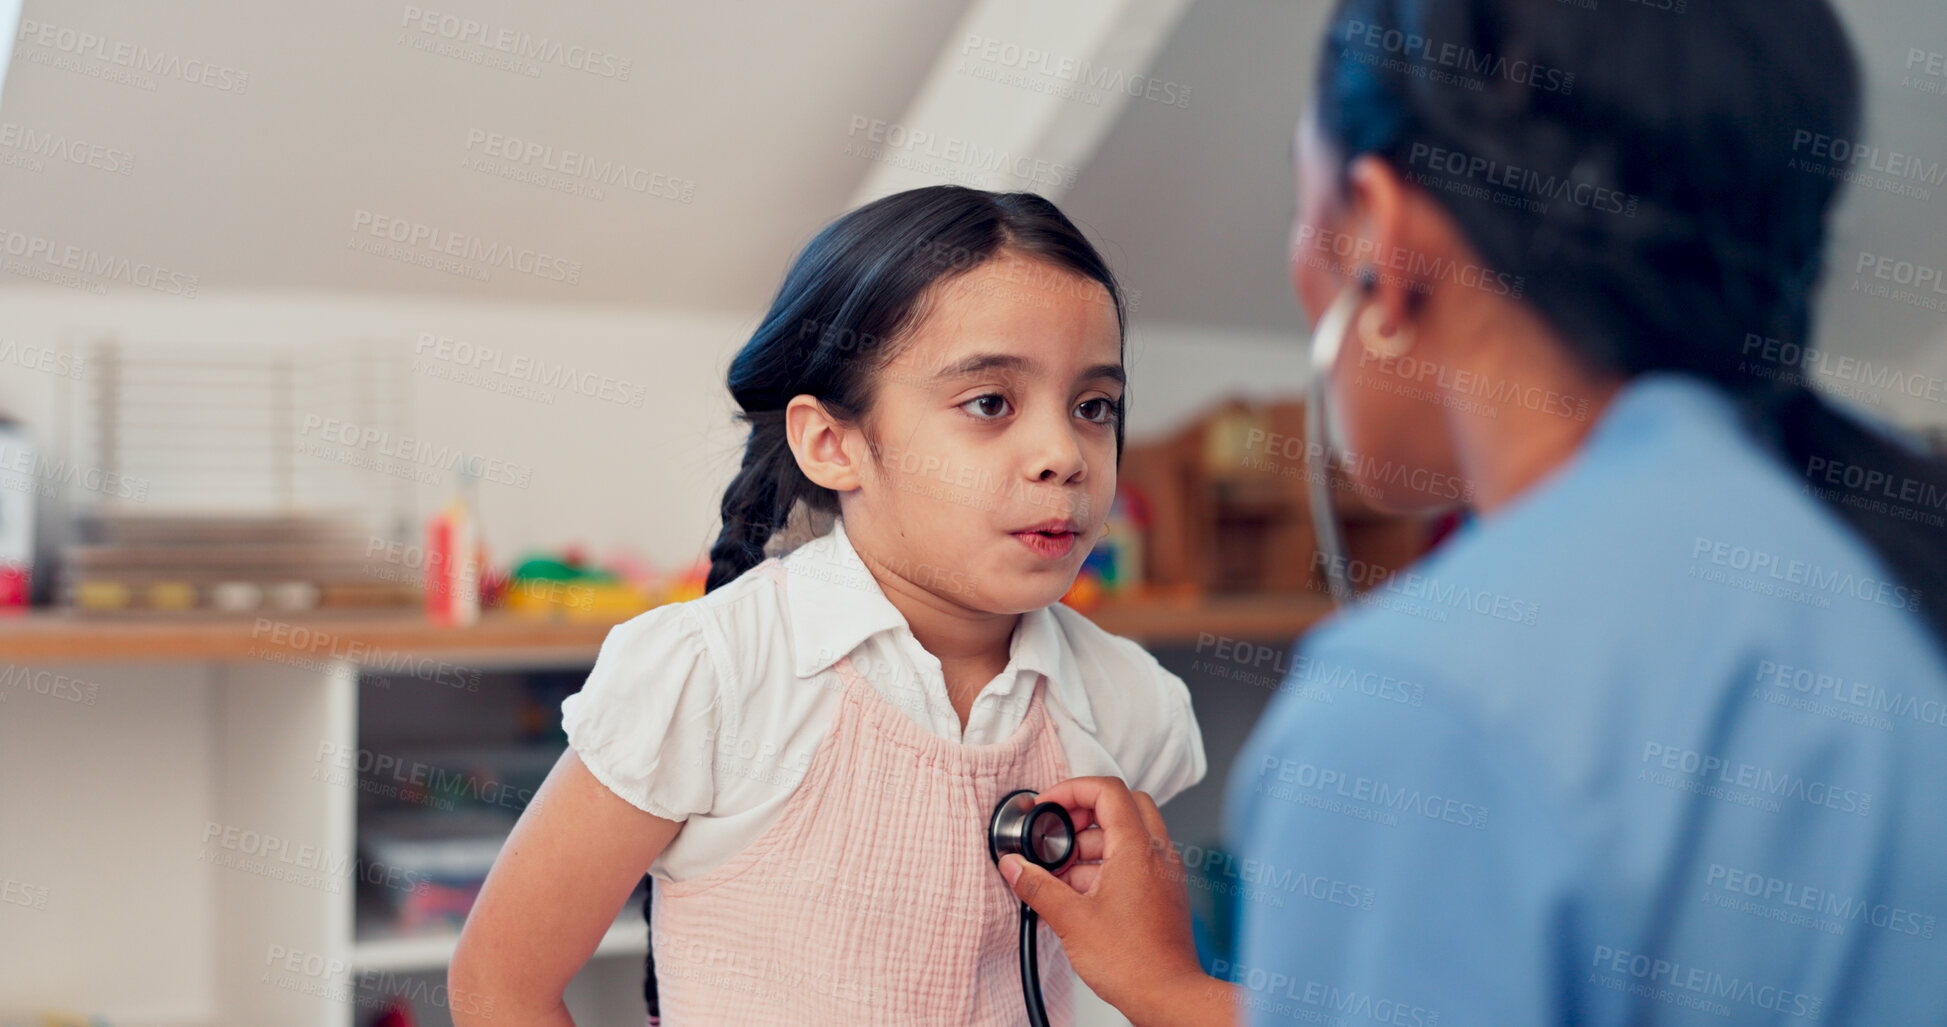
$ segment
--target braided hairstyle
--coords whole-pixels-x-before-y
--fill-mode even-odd
[[[1121,291],[1108,265],[1075,225],[1048,200],[1032,193],[997,193],[955,186],[932,186],[899,193],[863,205],[826,226],[797,256],[760,326],[731,363],[726,382],[749,432],[740,469],[720,501],[721,531],[711,549],[706,592],[729,582],[765,559],[766,545],[800,503],[815,514],[836,515],[837,494],[810,481],[799,467],[786,439],[784,409],[794,396],[811,394],[842,422],[860,425],[871,409],[875,374],[897,355],[897,341],[923,317],[928,289],[941,279],[969,271],[1006,251],[1035,257],[1059,269],[1102,284],[1115,306],[1119,327],[1125,314]],[[1120,416],[1115,427],[1118,459],[1124,439]]]
[[[1491,268],[1526,280],[1525,297],[1588,367],[1625,378],[1653,370],[1679,370],[1712,382],[1737,400],[1749,425],[1799,475],[1837,464],[1868,467],[1947,495],[1947,466],[1882,436],[1829,403],[1794,373],[1780,374],[1743,359],[1753,338],[1808,352],[1827,216],[1840,184],[1832,175],[1802,167],[1808,139],[1856,139],[1860,123],[1859,68],[1842,25],[1826,0],[1662,0],[1583,7],[1554,0],[1340,0],[1321,50],[1315,122],[1348,168],[1353,157],[1372,154],[1425,187]],[[1847,503],[1843,491],[1815,490],[1917,595],[1935,637],[1947,646],[1947,548],[1940,530]]]

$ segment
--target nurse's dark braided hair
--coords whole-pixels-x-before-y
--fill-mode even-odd
[[[1126,339],[1124,300],[1115,276],[1094,246],[1053,203],[1033,193],[998,193],[955,186],[931,186],[889,195],[842,215],[817,234],[796,257],[762,322],[728,367],[727,385],[749,430],[741,465],[720,501],[721,532],[711,548],[706,593],[730,582],[765,560],[765,546],[800,502],[820,514],[838,513],[837,494],[810,481],[800,469],[785,437],[784,409],[792,397],[807,394],[818,398],[833,416],[866,429],[876,375],[895,356],[902,337],[924,316],[928,290],[938,282],[971,270],[1006,252],[1032,257],[1060,271],[1101,284],[1116,311],[1119,331]],[[659,1018],[652,929],[644,990],[651,1024]],[[1123,417],[1117,416],[1114,427],[1118,461],[1123,445]],[[643,911],[648,920],[653,898],[645,896]]]
[[[1316,110],[1319,129],[1344,161],[1375,154],[1411,181],[1427,174],[1428,194],[1450,215],[1489,268],[1524,280],[1525,297],[1589,367],[1627,377],[1662,368],[1708,379],[1739,400],[1750,424],[1917,596],[1936,640],[1947,643],[1947,531],[1854,506],[1810,469],[1854,465],[1918,483],[1923,495],[1947,496],[1947,466],[1881,436],[1827,402],[1791,367],[1769,373],[1746,355],[1750,339],[1810,348],[1813,298],[1837,178],[1802,166],[1813,160],[1811,139],[1858,140],[1860,75],[1846,32],[1826,0],[1606,0],[1590,10],[1558,0],[1340,0],[1320,56]],[[1523,194],[1435,161],[1450,154],[1506,177],[1511,167],[1574,184],[1574,196],[1550,195],[1540,212],[1479,193]]]

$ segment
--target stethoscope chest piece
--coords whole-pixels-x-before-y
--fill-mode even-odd
[[[1002,856],[1014,853],[1047,870],[1058,873],[1069,862],[1075,851],[1075,831],[1072,819],[1064,806],[1050,802],[1034,802],[1035,791],[1016,790],[1003,798],[991,815],[988,838],[990,857],[997,865]]]

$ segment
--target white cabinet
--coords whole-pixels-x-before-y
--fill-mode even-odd
[[[374,997],[389,992],[413,996],[422,1027],[445,1027],[445,970],[453,935],[399,937],[357,922],[357,781],[334,771],[331,754],[360,750],[360,666],[348,658],[303,659],[223,644],[171,647],[161,635],[147,648],[104,644],[98,660],[86,640],[61,646],[11,630],[0,634],[0,953],[0,1013],[58,1010],[105,1015],[117,1027],[359,1027],[375,1015]],[[580,1024],[641,1024],[644,932],[638,909],[626,909],[567,996]],[[494,674],[531,666],[586,667],[592,662],[599,626],[553,636],[523,628],[516,647],[489,632],[457,636],[439,658]]]

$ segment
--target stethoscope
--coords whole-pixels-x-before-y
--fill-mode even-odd
[[[1332,373],[1345,335],[1362,298],[1376,287],[1376,275],[1369,267],[1360,269],[1355,281],[1344,288],[1319,321],[1310,340],[1310,394],[1306,412],[1307,457],[1317,453],[1317,463],[1307,469],[1310,505],[1318,548],[1327,561],[1327,580],[1334,605],[1345,606],[1352,598],[1343,534],[1333,511],[1330,490],[1330,457],[1335,449],[1345,449],[1334,443],[1344,437],[1336,421],[1329,421],[1326,408]]]
[[[1055,802],[1036,802],[1033,790],[1017,790],[1002,798],[990,819],[988,837],[989,855],[997,866],[1002,857],[1013,852],[1051,873],[1060,873],[1076,852],[1076,831],[1067,809]],[[1022,986],[1030,1027],[1048,1027],[1038,972],[1037,939],[1038,915],[1025,902],[1020,905],[1019,959]]]

